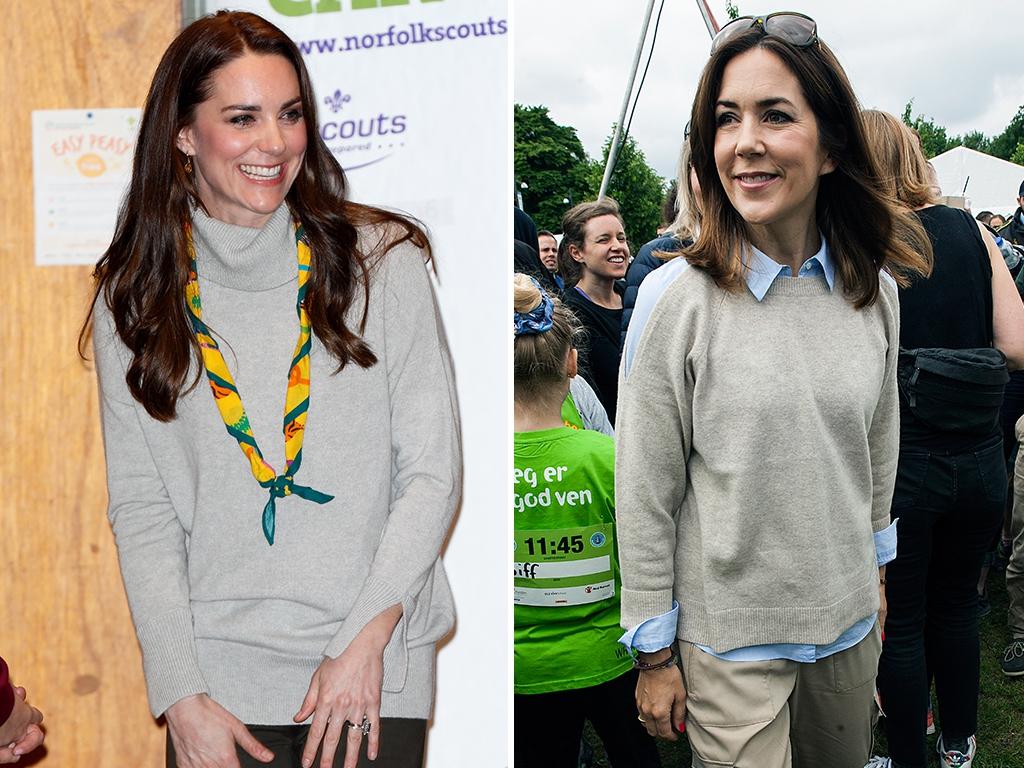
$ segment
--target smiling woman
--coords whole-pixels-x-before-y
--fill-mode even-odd
[[[623,353],[617,428],[616,501],[622,581],[623,638],[651,668],[640,673],[636,701],[649,732],[672,740],[685,729],[697,764],[863,768],[872,742],[874,680],[885,616],[885,566],[895,554],[895,530],[889,519],[898,448],[896,366],[899,343],[896,281],[930,269],[931,246],[918,221],[880,192],[856,99],[845,74],[808,17],[786,13],[737,19],[721,29],[699,83],[689,140],[701,191],[702,223],[695,245],[648,277],[641,287]]]
[[[152,714],[168,720],[167,766],[182,768],[233,768],[269,763],[282,768],[375,765],[407,768],[421,765],[433,687],[434,645],[452,626],[453,601],[438,554],[459,496],[461,462],[450,359],[428,276],[429,244],[420,227],[403,217],[348,201],[344,173],[317,133],[316,106],[308,74],[296,46],[277,28],[254,14],[222,11],[188,26],[168,48],[154,76],[141,124],[131,183],[112,244],[97,266],[93,332],[104,430],[110,518],[117,542],[123,579],[140,643]]]
[[[594,388],[612,423],[616,412],[618,368],[621,350],[622,280],[628,268],[629,250],[618,205],[609,197],[595,202],[582,203],[569,210],[562,219],[563,238],[558,249],[558,265],[566,285],[566,303],[578,317],[585,333],[580,355],[581,374]]]
[[[297,76],[291,63],[281,56],[246,53],[218,70],[211,83],[210,96],[196,107],[194,121],[180,130],[177,146],[191,160],[194,156],[197,191],[209,214],[215,219],[240,226],[261,228],[282,203],[297,175],[305,154],[307,139]]]

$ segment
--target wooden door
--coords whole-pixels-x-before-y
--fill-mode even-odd
[[[31,111],[37,109],[141,106],[160,55],[179,29],[181,10],[177,0],[5,0],[0,5],[0,102],[6,111],[0,122],[0,295],[0,415],[3,427],[0,457],[0,654],[9,662],[15,682],[28,688],[30,701],[44,711],[47,751],[38,764],[63,768],[156,768],[163,765],[163,731],[148,714],[139,652],[120,579],[112,533],[107,522],[104,465],[93,369],[79,358],[75,347],[92,288],[89,267],[34,267]]]

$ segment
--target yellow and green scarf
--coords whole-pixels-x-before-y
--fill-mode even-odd
[[[293,494],[322,505],[334,497],[295,483],[294,477],[301,465],[303,440],[309,400],[311,329],[304,302],[309,275],[311,252],[301,225],[296,223],[295,231],[298,265],[298,292],[296,307],[299,323],[299,334],[289,373],[283,428],[285,440],[286,470],[280,474],[264,459],[255,439],[239,393],[219,347],[203,320],[195,251],[190,227],[186,227],[187,250],[191,265],[186,291],[186,297],[193,328],[199,343],[206,372],[216,404],[229,434],[234,438],[249,461],[252,473],[261,486],[269,490],[269,499],[263,510],[262,521],[263,532],[270,546],[274,543],[276,516],[275,499]]]

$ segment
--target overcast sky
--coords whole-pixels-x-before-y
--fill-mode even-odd
[[[900,114],[908,100],[914,99],[914,113],[930,117],[954,135],[977,129],[989,136],[1001,132],[1024,101],[1024,48],[1020,34],[1019,3],[988,0],[855,0],[851,2],[792,0],[783,7],[804,13],[817,20],[819,36],[831,47],[843,65],[863,106]],[[595,158],[618,115],[647,4],[646,0],[513,0],[515,26],[514,63],[514,97],[517,104],[548,106],[554,121],[575,127],[588,154]],[[665,0],[654,54],[630,131],[654,169],[665,178],[674,178],[676,158],[700,71],[708,56],[710,39],[695,0]],[[771,7],[737,0],[741,14],[771,11]],[[711,0],[710,8],[721,25],[727,19],[724,0]]]

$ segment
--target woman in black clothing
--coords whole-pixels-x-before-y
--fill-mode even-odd
[[[580,372],[593,387],[614,425],[617,391],[618,371],[622,342],[620,333],[623,307],[621,279],[625,276],[629,261],[629,250],[617,203],[609,197],[598,201],[579,204],[568,211],[562,219],[563,238],[559,247],[558,258],[559,272],[565,280],[565,301],[579,320],[587,335],[585,346],[580,351]]]
[[[888,615],[877,683],[886,720],[890,757],[871,764],[896,768],[925,768],[925,734],[929,671],[934,674],[942,732],[937,744],[942,768],[969,768],[976,751],[979,651],[976,584],[986,548],[1001,523],[1007,480],[998,419],[998,397],[985,423],[955,425],[963,407],[980,403],[977,393],[968,394],[969,403],[948,402],[936,420],[922,410],[928,401],[914,390],[923,385],[906,350],[944,350],[947,356],[974,350],[980,362],[992,346],[1003,353],[1010,368],[1024,364],[1024,309],[1002,257],[992,238],[966,212],[933,203],[924,159],[915,136],[898,119],[878,111],[864,112],[869,144],[875,149],[882,181],[890,195],[917,213],[934,246],[933,275],[899,291],[901,318],[901,425],[899,462],[891,515],[897,522],[897,556],[886,572]],[[1005,380],[998,354],[991,369]]]

